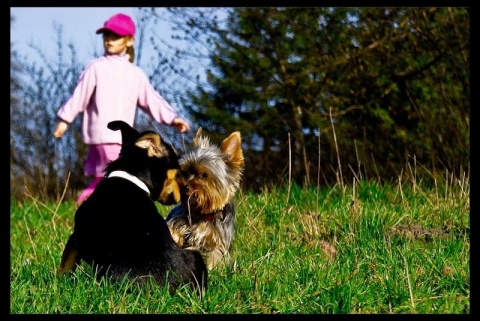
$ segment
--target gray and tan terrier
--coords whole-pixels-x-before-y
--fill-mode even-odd
[[[203,135],[200,127],[193,142],[194,148],[183,155],[179,158],[180,170],[177,180],[181,197],[181,203],[170,211],[166,219],[169,228],[175,242],[182,248],[199,250],[206,262],[208,269],[212,269],[221,261],[227,264],[231,264],[230,247],[235,235],[235,229],[234,225],[235,213],[233,199],[239,188],[245,164],[241,144],[241,134],[237,131],[232,133],[222,141],[219,147],[210,143],[210,139]]]

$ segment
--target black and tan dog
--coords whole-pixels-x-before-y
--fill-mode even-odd
[[[59,270],[60,275],[74,268],[82,260],[93,266],[98,278],[107,275],[115,279],[121,279],[126,275],[139,281],[152,278],[162,286],[168,283],[172,293],[182,284],[190,283],[197,289],[206,289],[208,272],[200,252],[182,249],[174,242],[164,219],[158,212],[154,202],[158,200],[164,204],[173,204],[179,201],[178,191],[173,191],[168,182],[174,179],[179,167],[177,155],[171,146],[163,141],[159,135],[151,131],[139,133],[123,121],[113,121],[108,124],[108,128],[122,131],[122,147],[119,157],[107,166],[105,178],[101,181],[92,194],[76,211],[74,231],[68,240],[63,253]]]
[[[239,188],[244,168],[244,159],[241,144],[241,134],[237,131],[232,133],[221,142],[220,146],[211,143],[208,137],[203,135],[200,127],[194,140],[194,148],[181,156],[179,160],[180,166],[180,173],[178,180],[181,197],[181,204],[171,210],[166,219],[169,228],[174,239],[180,247],[191,249],[197,249],[202,253],[209,269],[213,269],[219,262],[231,263],[230,248],[235,235],[235,212],[233,198]]]

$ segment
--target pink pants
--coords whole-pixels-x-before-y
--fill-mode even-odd
[[[112,161],[118,158],[121,148],[121,144],[97,144],[95,145],[90,145],[88,151],[86,159],[85,168],[84,172],[86,176],[93,176],[94,178],[91,182],[80,195],[76,202],[78,206],[89,197],[93,192],[98,183],[103,179],[104,175],[104,171],[107,165]]]

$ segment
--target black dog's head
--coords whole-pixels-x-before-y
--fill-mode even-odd
[[[139,132],[123,121],[113,121],[108,124],[108,128],[112,130],[120,130],[122,135],[122,146],[120,154],[118,158],[107,165],[105,172],[107,176],[113,171],[120,170],[124,171],[136,177],[146,184],[150,191],[151,198],[165,205],[172,205],[180,202],[180,195],[178,186],[175,179],[179,170],[178,156],[172,146],[164,141],[160,135],[152,131]]]

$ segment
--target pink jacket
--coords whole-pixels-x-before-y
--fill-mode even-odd
[[[57,113],[58,117],[66,122],[71,123],[79,113],[83,111],[82,135],[84,143],[88,144],[121,143],[121,133],[107,128],[109,122],[115,120],[122,120],[133,126],[137,106],[141,108],[155,120],[160,123],[171,125],[174,118],[178,116],[171,105],[153,88],[144,72],[137,66],[129,62],[129,55],[106,55],[93,60],[85,68],[72,95]]]

